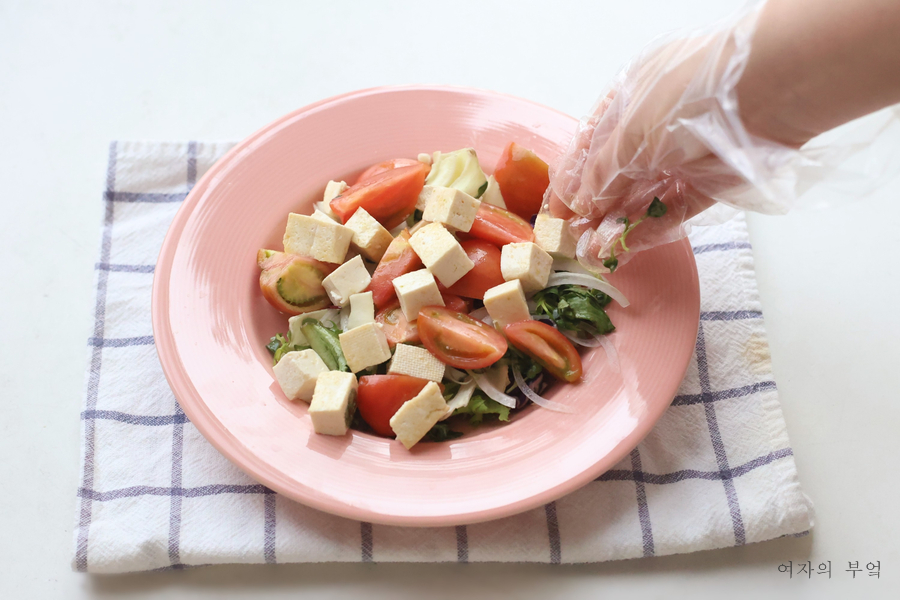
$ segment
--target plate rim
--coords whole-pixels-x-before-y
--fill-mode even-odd
[[[405,516],[374,513],[364,508],[323,502],[283,486],[276,476],[278,472],[267,468],[266,462],[244,449],[241,442],[217,420],[193,384],[179,357],[170,323],[168,290],[176,249],[193,209],[205,195],[212,181],[244,151],[273,130],[290,120],[329,104],[353,98],[383,93],[410,91],[460,92],[502,97],[530,104],[577,121],[574,117],[554,108],[510,94],[468,86],[411,84],[392,86],[379,86],[350,91],[307,104],[268,123],[239,142],[214,163],[190,190],[173,218],[161,246],[155,268],[151,298],[152,327],[157,355],[166,380],[179,406],[204,437],[216,450],[247,475],[274,491],[300,503],[324,512],[355,520],[394,526],[435,527],[470,524],[508,517],[546,504],[578,489],[600,476],[626,457],[650,432],[670,405],[687,370],[693,353],[689,352],[679,369],[681,376],[669,394],[672,399],[653,411],[610,452],[579,474],[542,492],[504,505],[465,513],[433,516]],[[690,274],[697,290],[696,329],[700,324],[699,279],[696,262],[686,237],[672,244],[688,247]],[[208,436],[205,429],[211,427],[217,429],[221,436]],[[596,467],[610,456],[615,459],[605,468]],[[192,401],[183,403],[179,396],[192,396]]]

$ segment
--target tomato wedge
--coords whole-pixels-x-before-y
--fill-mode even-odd
[[[510,142],[501,155],[493,175],[499,186],[507,209],[528,220],[540,211],[545,191],[549,186],[548,164],[541,159],[533,152],[514,142]]]
[[[370,375],[359,378],[356,401],[361,417],[380,435],[394,437],[394,433],[390,425],[390,420],[400,407],[407,401],[418,395],[429,382],[428,380],[405,375]]]
[[[501,250],[495,245],[486,241],[474,238],[459,242],[469,259],[474,263],[474,267],[460,279],[449,288],[445,288],[439,283],[438,285],[442,292],[446,291],[459,296],[482,300],[486,291],[491,288],[505,282],[501,270]]]
[[[410,235],[408,230],[404,229],[390,244],[382,257],[373,274],[368,290],[373,292],[373,301],[377,309],[381,309],[397,297],[392,281],[401,275],[422,268],[422,262],[409,243]]]
[[[392,229],[398,226],[414,211],[419,194],[424,186],[425,179],[431,167],[420,162],[415,165],[398,168],[383,172],[367,180],[360,182],[349,188],[330,202],[330,207],[341,219],[344,223],[361,207],[388,229]]]
[[[420,338],[416,322],[409,322],[400,307],[399,301],[395,299],[393,302],[386,306],[377,313],[375,317],[376,322],[380,323],[389,345],[392,349],[397,343],[420,343]]]
[[[462,313],[456,312],[443,307],[430,306],[420,309],[417,323],[423,345],[435,356],[446,364],[459,369],[476,369],[488,367],[498,361],[505,353],[508,347],[507,342],[500,333],[493,328]]]
[[[402,158],[393,159],[372,165],[360,174],[356,181],[357,184],[372,178],[377,175],[398,168],[412,166],[419,164],[417,160]]]
[[[468,233],[472,237],[479,238],[492,243],[499,247],[508,243],[525,242],[534,242],[534,232],[529,223],[517,215],[508,211],[487,203],[483,201],[477,211],[473,225]]]
[[[455,312],[468,313],[471,309],[471,303],[457,295],[451,294],[441,289],[441,295],[444,302],[444,306],[448,309]]]
[[[529,320],[512,323],[505,326],[504,331],[511,344],[537,362],[557,378],[572,383],[577,382],[582,374],[582,364],[579,354],[571,342],[553,326],[539,321]]]

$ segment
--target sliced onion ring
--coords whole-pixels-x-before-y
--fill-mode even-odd
[[[586,339],[579,338],[565,330],[559,330],[562,334],[574,343],[582,346],[591,348],[602,347],[606,353],[610,365],[615,371],[620,372],[621,368],[618,358],[618,354],[614,344],[608,335],[601,335]]]
[[[517,401],[515,397],[506,394],[491,383],[488,377],[483,374],[479,374],[469,370],[468,373],[475,381],[478,387],[490,398],[503,405],[513,409],[516,407]]]
[[[467,406],[472,396],[476,386],[475,381],[468,377],[466,383],[462,384],[456,395],[452,399],[447,402],[448,408],[446,414],[440,419],[443,420],[450,417],[456,409]]]
[[[593,276],[575,273],[552,273],[548,280],[547,287],[570,284],[575,285],[579,285],[598,290],[608,295],[623,307],[629,306],[629,302],[625,296],[616,288],[607,282]]]
[[[559,330],[562,334],[575,344],[581,346],[593,348],[601,346],[603,343],[599,340],[604,336],[598,336],[591,338],[584,339],[576,336],[565,330]]]
[[[462,385],[472,381],[471,377],[470,377],[464,372],[456,369],[452,367],[447,366],[445,370],[445,378],[455,383]]]
[[[512,369],[515,383],[528,399],[537,405],[548,410],[564,413],[572,413],[573,411],[569,406],[544,398],[532,390],[527,384],[518,368],[515,365]]]

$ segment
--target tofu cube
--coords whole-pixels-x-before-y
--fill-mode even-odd
[[[373,298],[373,294],[371,291],[351,295],[349,304],[350,308],[350,312],[346,329],[353,329],[362,325],[375,322],[375,312]]]
[[[350,296],[362,292],[371,283],[371,277],[360,256],[356,256],[336,269],[329,275],[323,279],[323,286],[332,301],[337,306],[343,307],[349,303]]]
[[[285,395],[291,400],[301,400],[309,403],[312,398],[318,376],[329,370],[327,366],[315,351],[308,349],[301,351],[294,351],[284,354],[273,369],[276,379]]]
[[[475,265],[468,257],[465,251],[453,235],[441,223],[430,223],[414,233],[410,239],[410,245],[428,269],[444,286],[448,287],[452,285],[472,269]]]
[[[459,231],[468,232],[471,228],[481,202],[461,190],[447,187],[433,187],[430,196],[427,201],[423,214],[423,220],[444,224],[448,228]]]
[[[375,323],[367,323],[361,326],[351,329],[340,334],[339,339],[342,351],[349,367],[354,373],[369,367],[383,363],[391,358],[391,352],[385,335],[379,325]]]
[[[308,319],[314,319],[321,322],[327,326],[330,324],[339,324],[339,311],[335,309],[324,309],[313,311],[290,317],[289,320],[289,328],[292,344],[299,345],[309,345],[309,341],[303,333],[301,329],[303,323]]]
[[[343,435],[347,433],[351,421],[356,409],[356,395],[358,384],[356,377],[352,374],[340,371],[327,371],[318,377],[308,412],[311,418],[316,433],[330,435]]]
[[[537,214],[534,229],[535,243],[552,256],[574,258],[576,253],[576,242],[569,231],[565,220],[557,218],[544,214]]]
[[[444,302],[436,283],[434,276],[426,269],[421,269],[400,276],[393,280],[393,285],[400,303],[401,309],[408,321],[416,321],[420,309],[425,306],[444,306]]]
[[[394,354],[388,369],[388,374],[406,375],[439,382],[443,380],[446,365],[424,348],[400,343],[396,345]]]
[[[512,243],[504,245],[501,250],[501,272],[504,279],[509,281],[517,279],[521,281],[523,289],[526,293],[538,291],[546,287],[552,265],[552,257],[537,245],[530,242],[523,243]]]
[[[442,395],[439,386],[433,381],[427,384],[420,393],[413,398],[405,402],[390,420],[390,425],[400,442],[409,449],[422,439],[427,433],[447,412],[447,404]]]
[[[327,223],[332,224],[336,222],[335,220],[326,213],[321,210],[320,208],[316,207],[311,217],[323,223]]]
[[[392,234],[367,212],[362,208],[358,208],[344,225],[353,231],[352,244],[366,259],[378,263],[393,239]]]
[[[530,313],[520,280],[514,279],[486,290],[484,297],[484,305],[491,318],[500,329],[511,323],[531,319]]]
[[[353,234],[351,230],[326,218],[290,213],[283,240],[284,248],[286,253],[308,256],[324,262],[337,263],[343,262],[349,248]]]
[[[499,186],[493,175],[492,175],[487,178],[488,185],[485,191],[480,198],[481,201],[501,208],[506,209],[506,205],[501,193]]]
[[[322,202],[327,205],[349,187],[344,181],[337,181],[331,180],[326,185],[323,196]],[[328,214],[328,211],[322,211],[327,214]]]
[[[431,198],[434,193],[436,188],[433,186],[425,185],[419,195],[417,199],[416,210],[423,211],[426,209],[428,202]]]
[[[424,153],[419,153],[417,156],[417,160],[425,164],[431,165],[432,163],[432,157],[430,154]]]

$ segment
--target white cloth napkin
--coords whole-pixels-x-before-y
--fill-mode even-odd
[[[83,414],[82,479],[78,493],[74,569],[93,572],[123,572],[219,563],[478,561],[581,563],[688,552],[738,545],[807,532],[812,524],[812,506],[801,490],[773,378],[745,222],[742,214],[721,225],[698,228],[691,235],[700,274],[702,315],[695,355],[672,406],[641,445],[611,471],[576,492],[528,513],[477,525],[427,529],[388,527],[335,517],[290,501],[250,479],[209,445],[181,411],[163,376],[152,340],[150,298],[155,260],[170,222],[191,185],[232,145],[228,144],[119,142],[111,144],[100,257],[96,267],[96,306],[94,335],[90,339]]]

